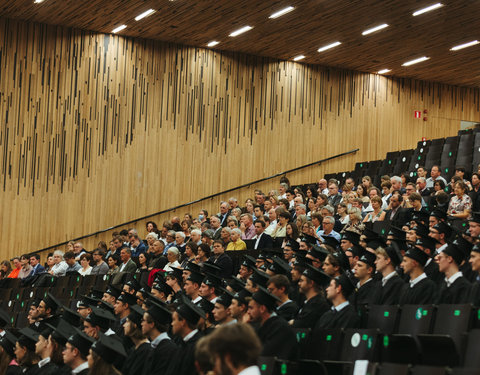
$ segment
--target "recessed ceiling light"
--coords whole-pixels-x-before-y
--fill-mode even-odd
[[[434,4],[416,11],[411,15],[416,16],[417,16],[422,14],[439,8],[443,6],[443,4],[441,3],[437,3],[435,4]]]
[[[37,4],[44,2],[46,0],[35,0],[34,3]]]
[[[389,26],[389,25],[385,23],[380,25],[379,25],[364,31],[363,33],[362,31],[362,35],[367,35],[380,30],[385,28]]]
[[[112,33],[116,33],[123,30],[127,27],[126,25],[122,25],[120,26],[119,26],[113,30],[112,29]]]
[[[270,19],[274,19],[279,17],[285,14],[290,12],[295,9],[293,6],[289,6],[276,12],[269,16]]]
[[[332,43],[328,45],[322,47],[318,49],[318,52],[322,52],[335,47],[341,44],[342,43],[338,41],[333,43]]]
[[[142,13],[136,17],[135,16],[135,21],[138,21],[142,19],[147,17],[155,12],[155,10],[154,9],[150,9]]]
[[[378,71],[377,74],[385,74],[391,71],[391,69],[385,69]]]
[[[209,47],[213,47],[219,44],[221,42],[217,41],[212,41],[208,43],[207,46]]]
[[[459,50],[465,48],[476,45],[480,43],[478,40],[474,40],[474,41],[469,42],[459,45],[453,47],[449,50],[454,51]]]
[[[252,29],[254,27],[249,26],[245,26],[235,31],[228,35],[231,37],[234,37],[244,33]]]
[[[299,55],[295,57],[294,56],[293,61],[298,61],[303,59],[306,57],[303,55]]]
[[[408,66],[422,62],[431,59],[428,57],[424,56],[413,60],[411,60],[401,65],[404,66]]]

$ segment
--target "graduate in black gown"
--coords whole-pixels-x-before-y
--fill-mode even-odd
[[[472,284],[471,288],[468,302],[473,304],[475,306],[480,306],[480,249],[480,245],[475,245],[472,249],[470,255],[469,262],[471,266],[472,271],[476,274],[476,278]]]
[[[140,306],[136,305],[131,307],[131,311],[124,324],[124,332],[126,337],[130,338],[134,345],[134,346],[127,356],[122,369],[122,375],[142,375],[145,371],[152,348],[146,337],[142,332],[142,328],[141,324],[145,311]]]
[[[48,340],[52,332],[51,328],[48,327],[40,333],[38,340],[36,344],[36,354],[42,359],[37,363],[38,369],[38,375],[54,375],[59,374],[59,367],[53,362],[51,360],[50,354],[48,348]]]
[[[23,328],[19,330],[20,336],[17,340],[17,347],[15,351],[16,360],[21,367],[23,374],[34,375],[38,375],[40,370],[37,364],[40,358],[38,356],[35,352],[35,345],[39,337],[39,333],[30,328]]]
[[[434,303],[436,296],[437,285],[431,280],[427,276],[424,271],[424,267],[430,257],[418,247],[411,247],[405,254],[401,266],[405,274],[410,277],[409,283],[404,286],[399,302],[401,305],[406,304],[430,304]]]
[[[280,299],[280,301],[275,311],[278,315],[288,321],[294,318],[298,311],[298,306],[294,301],[290,300],[288,296],[288,292],[290,285],[288,278],[284,275],[274,275],[269,279],[267,287],[270,292]]]
[[[374,303],[380,305],[398,305],[400,298],[400,291],[402,290],[405,284],[404,280],[400,277],[396,271],[396,267],[400,265],[402,258],[397,244],[392,241],[390,246],[388,246],[384,249],[381,247],[376,249],[376,259],[375,263],[377,271],[381,274],[382,278],[377,284],[375,292],[375,299]]]
[[[79,330],[74,328],[75,332],[68,340],[65,345],[65,349],[63,352],[63,356],[65,364],[69,366],[75,375],[89,375],[89,369],[87,359],[91,347],[95,340]]]
[[[471,285],[459,270],[459,266],[463,261],[465,256],[462,249],[453,244],[449,244],[441,253],[436,256],[436,261],[439,266],[439,270],[445,277],[445,278],[440,285],[440,288],[436,302],[438,304],[462,304],[468,302],[470,293]]]
[[[356,308],[374,303],[375,302],[377,282],[373,278],[375,271],[375,263],[376,257],[375,253],[365,250],[363,250],[354,268],[356,280],[358,280],[356,293],[353,293],[350,298],[350,301]]]
[[[262,356],[273,357],[284,359],[293,360],[297,359],[298,354],[298,350],[295,332],[291,327],[284,319],[273,313],[279,300],[266,289],[260,286],[257,291],[253,294],[248,307],[248,314],[251,322],[258,324],[257,333],[262,343]]]
[[[433,238],[428,236],[418,238],[415,244],[416,247],[424,251],[428,256],[427,262],[424,267],[424,271],[428,278],[436,283],[437,285],[441,283],[443,276],[440,272],[438,268],[438,264],[434,260],[435,255],[436,247],[435,245],[437,241]]]
[[[11,331],[5,330],[3,335],[0,339],[0,373],[7,375],[18,375],[22,374],[22,368],[17,364],[11,362],[15,357],[15,348],[17,337],[10,332]]]
[[[143,313],[143,320],[141,323],[142,334],[149,338],[151,348],[143,372],[144,375],[159,374],[166,374],[169,366],[177,353],[178,348],[171,339],[167,332],[171,321],[171,313],[168,308],[160,304],[147,300],[149,307],[147,311]]]

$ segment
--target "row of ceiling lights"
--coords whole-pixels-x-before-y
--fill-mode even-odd
[[[442,7],[443,3],[437,3],[418,10],[412,13],[412,16],[417,16]],[[269,18],[274,19],[282,16],[294,10],[294,6],[289,6],[270,15]],[[390,25],[383,23],[362,32],[363,37],[386,28]],[[469,42],[458,45],[451,48],[450,51],[455,51],[475,45],[480,43],[477,39]],[[229,34],[230,37],[236,37],[254,28],[248,25],[236,30]],[[405,62],[401,65],[405,67],[419,63],[430,59],[430,57],[425,56]],[[339,40],[323,46],[318,49],[320,53],[338,46],[342,44]],[[135,17],[135,21],[139,21],[151,15],[156,12],[154,9],[149,9]],[[123,24],[112,30],[112,33],[117,33],[127,28],[127,25]],[[214,40],[207,43],[207,47],[213,47],[219,44],[221,42]],[[293,61],[298,61],[304,59],[306,55],[299,55],[293,58]],[[385,74],[391,72],[391,69],[383,69],[377,72],[379,74]],[[45,0],[35,0],[34,3],[41,3]]]

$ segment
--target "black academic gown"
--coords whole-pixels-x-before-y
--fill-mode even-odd
[[[40,368],[39,369],[38,374],[41,375],[59,375],[57,374],[61,373],[59,367],[55,364],[51,362],[48,363]]]
[[[294,318],[297,313],[299,309],[297,305],[294,301],[290,301],[278,307],[277,307],[276,311],[277,315],[283,318],[287,321],[288,321]]]
[[[338,311],[332,308],[323,315],[316,324],[313,331],[313,335],[315,335],[315,332],[319,330],[329,329],[350,328],[358,328],[360,324],[360,319],[353,305],[349,304]]]
[[[257,333],[262,344],[262,349],[261,356],[272,357],[277,357],[281,359],[293,360],[297,359],[298,353],[298,349],[295,332],[289,324],[282,318],[278,316],[272,316],[267,320],[258,328]]]
[[[438,287],[435,283],[427,277],[419,282],[412,288],[408,282],[404,287],[400,298],[399,305],[412,304],[431,304],[435,302],[436,296],[436,291]]]
[[[437,299],[436,304],[464,304],[469,302],[470,291],[471,289],[471,285],[465,277],[461,276],[462,277],[457,278],[448,288],[445,280],[440,284],[440,288]]]
[[[375,303],[376,294],[377,282],[371,279],[357,289],[357,291],[350,296],[349,300],[355,307],[369,305]]]
[[[40,373],[40,368],[37,366],[39,365],[35,365],[27,368],[22,368],[22,374],[27,375],[39,375]]]
[[[323,294],[317,294],[316,296],[305,302],[301,309],[298,312],[294,319],[293,328],[313,328],[315,324],[318,320],[330,307]]]
[[[471,285],[468,302],[474,305],[474,306],[479,307],[480,305],[480,282],[478,281],[476,281],[471,284]]]
[[[130,352],[125,361],[122,370],[122,375],[143,375],[146,367],[147,367],[150,354],[153,350],[150,343],[147,342],[142,344],[137,348]]]
[[[298,282],[292,282],[290,289],[289,296],[289,298],[297,304],[297,306],[302,306],[305,300],[305,296],[299,292],[299,289]]]
[[[160,341],[160,342],[155,349],[150,350],[146,365],[143,372],[143,375],[164,374],[171,373],[167,371],[170,366],[174,367],[174,359],[178,350],[178,346],[171,340],[168,339]]]
[[[397,275],[395,275],[388,280],[384,286],[382,286],[381,281],[377,284],[376,297],[375,304],[382,305],[396,305],[399,303],[401,294],[400,292],[404,287],[405,283],[403,279]]]
[[[441,283],[443,279],[443,275],[442,275],[439,270],[438,265],[433,259],[429,262],[429,264],[425,266],[424,271],[428,278],[435,282],[437,285]]]
[[[20,375],[22,374],[22,370],[20,366],[11,365],[7,367],[5,375]]]
[[[197,341],[204,335],[200,332],[198,332],[186,342],[182,340],[181,344],[176,353],[175,358],[172,362],[174,367],[170,367],[167,374],[182,375],[193,375],[197,374],[195,366],[195,348]]]

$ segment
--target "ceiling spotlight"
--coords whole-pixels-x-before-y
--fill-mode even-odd
[[[418,58],[407,62],[401,65],[404,66],[408,66],[422,62],[431,59],[428,57],[425,56]]]
[[[127,27],[126,25],[122,25],[120,26],[119,26],[113,30],[112,29],[112,33],[117,33],[123,30]]]
[[[454,51],[459,50],[465,48],[476,45],[480,43],[478,40],[474,40],[474,41],[469,42],[459,45],[453,47],[449,50]]]
[[[441,3],[437,3],[435,4],[434,4],[416,11],[411,15],[416,16],[417,16],[422,14],[439,8],[443,6],[443,4]]]
[[[245,26],[235,31],[228,35],[231,37],[235,37],[248,31],[252,29],[254,27],[249,26]]]
[[[298,61],[303,59],[306,57],[303,55],[299,55],[295,57],[294,56],[293,61]]]
[[[295,9],[293,6],[289,6],[276,12],[269,16],[270,19],[274,19],[279,17],[285,14],[290,12]]]
[[[135,21],[138,21],[142,19],[147,17],[155,12],[155,10],[154,9],[150,9],[142,13],[136,17],[135,16]]]
[[[212,41],[208,43],[207,46],[209,47],[213,47],[219,44],[221,42],[217,41]]]
[[[318,49],[318,52],[322,52],[335,47],[341,44],[342,43],[338,41],[333,43],[332,43],[328,45],[322,47]]]
[[[363,33],[362,31],[362,35],[367,35],[375,32],[385,28],[389,26],[389,25],[385,23],[377,26],[364,31]]]
[[[45,1],[46,0],[35,0],[34,2],[35,4],[39,4]]]
[[[377,74],[385,74],[391,71],[391,69],[385,69],[378,71]]]

